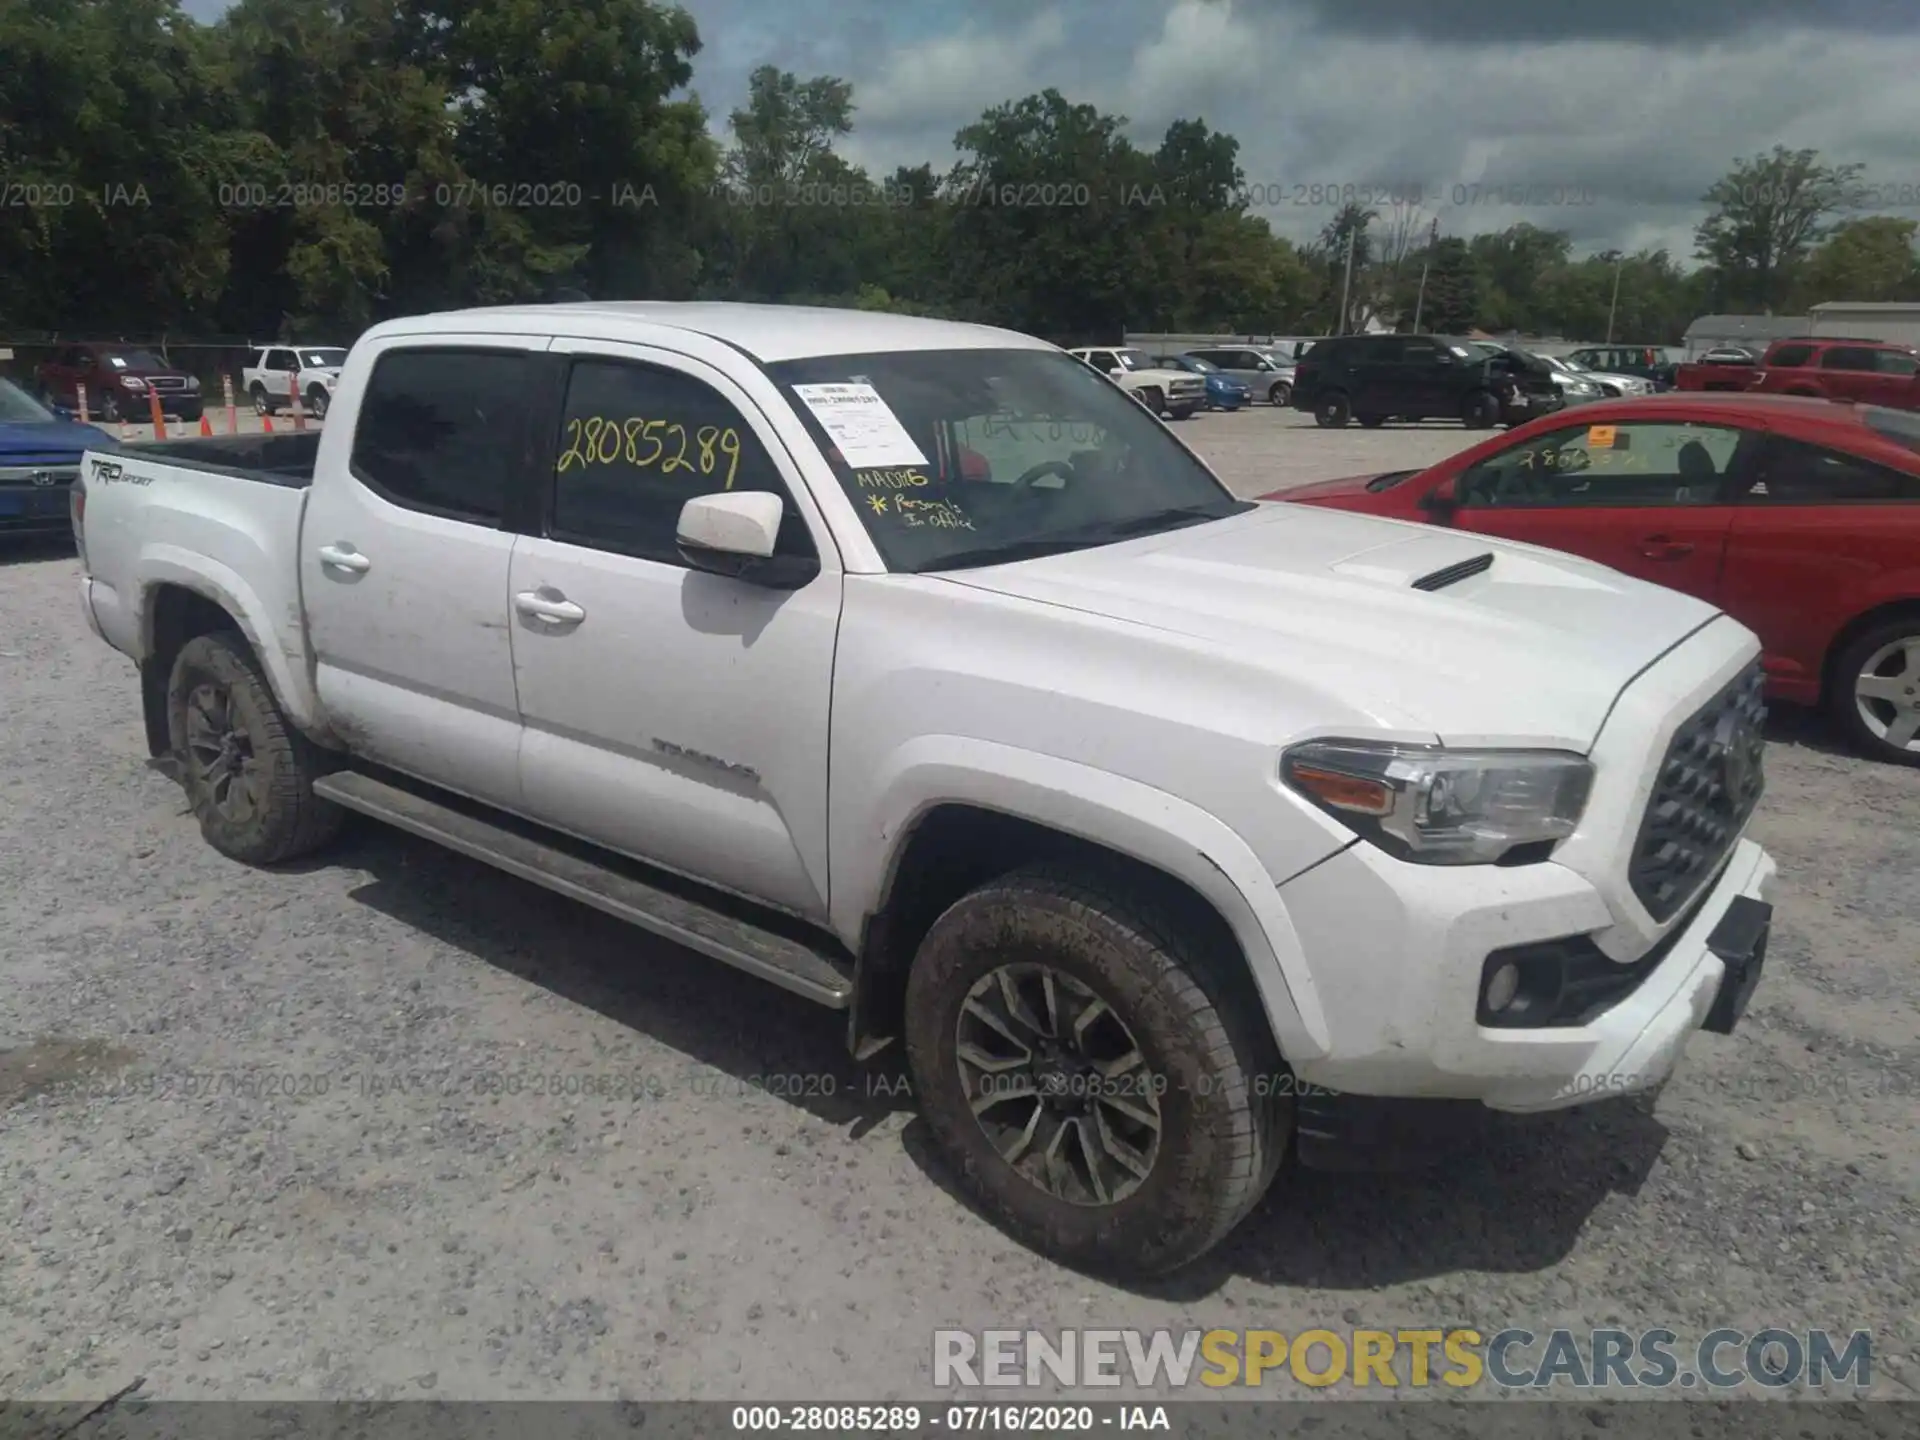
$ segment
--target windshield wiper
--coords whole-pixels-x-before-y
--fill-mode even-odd
[[[1173,507],[1051,535],[1011,541],[1002,546],[973,549],[942,557],[926,568],[927,572],[981,565],[1005,563],[1071,551],[1206,522],[1242,512],[1251,502],[1239,502],[1234,509],[1221,514],[1213,504]]]
[[[965,550],[937,558],[919,573],[936,573],[944,570],[1005,563],[1057,554],[1081,548],[1085,542],[1073,536],[1052,536],[1010,541],[1002,545]]]

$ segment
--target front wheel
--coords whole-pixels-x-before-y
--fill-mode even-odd
[[[1275,382],[1268,391],[1269,402],[1276,407],[1285,407],[1291,403],[1292,389],[1290,385],[1285,382]]]
[[[1347,396],[1338,392],[1334,392],[1321,397],[1315,406],[1315,420],[1317,425],[1323,428],[1343,428],[1348,424],[1351,414],[1351,407]]]
[[[324,419],[327,412],[329,400],[327,393],[322,387],[317,386],[310,388],[307,394],[307,407],[310,413],[317,419]]]
[[[1163,413],[1165,405],[1164,393],[1156,387],[1149,386],[1141,389],[1137,394],[1140,403],[1151,413],[1157,416]]]
[[[990,882],[959,900],[937,920],[920,947],[907,983],[907,1054],[926,1120],[967,1193],[994,1220],[1023,1242],[1063,1263],[1103,1272],[1148,1275],[1176,1270],[1214,1246],[1250,1211],[1268,1185],[1291,1132],[1291,1100],[1262,1083],[1260,1042],[1246,1034],[1242,1007],[1221,1006],[1200,982],[1202,947],[1189,931],[1128,885],[1064,866],[1036,865]]]
[[[345,812],[313,795],[312,785],[327,769],[323,752],[287,722],[246,643],[234,634],[216,633],[190,639],[175,660],[167,692],[170,746],[191,806],[207,842],[226,856],[257,866],[282,862],[316,850],[333,839],[344,822]]]
[[[1876,626],[1857,638],[1837,658],[1829,697],[1833,713],[1856,748],[1866,755],[1893,763],[1920,767],[1920,615],[1907,615]]]

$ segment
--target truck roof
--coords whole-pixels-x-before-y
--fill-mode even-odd
[[[766,363],[820,356],[911,350],[1053,348],[1034,337],[994,327],[881,312],[834,308],[722,302],[599,301],[484,307],[414,316],[384,322],[372,328],[365,338],[481,331],[565,335],[585,338],[630,339],[638,326],[671,327],[723,341]]]

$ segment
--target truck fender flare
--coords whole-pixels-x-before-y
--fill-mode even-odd
[[[144,663],[154,652],[154,597],[160,586],[171,585],[186,589],[219,606],[232,619],[263,668],[269,687],[287,719],[311,738],[322,741],[328,738],[317,695],[307,676],[304,648],[296,641],[291,655],[272,639],[277,633],[260,597],[239,573],[218,561],[169,544],[160,543],[144,546],[138,560],[140,657]],[[304,618],[296,613],[284,622],[301,626]]]
[[[1217,909],[1240,945],[1282,1055],[1292,1064],[1322,1058],[1331,1050],[1331,1035],[1307,961],[1274,879],[1244,840],[1220,820],[1188,802],[1143,783],[1074,762],[968,737],[939,735],[914,738],[882,758],[871,782],[876,799],[871,826],[862,827],[871,844],[850,849],[876,856],[872,864],[833,886],[835,929],[844,934],[859,934],[863,918],[882,903],[916,825],[924,814],[944,804],[963,804],[1006,814],[1126,855],[1186,883]]]

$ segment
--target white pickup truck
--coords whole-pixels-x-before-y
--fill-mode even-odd
[[[1154,414],[1182,421],[1206,407],[1205,377],[1193,371],[1157,366],[1145,351],[1126,347],[1076,348],[1067,352],[1105,375]]]
[[[891,315],[735,305],[629,303],[507,307],[384,322],[352,348],[325,431],[90,452],[74,499],[84,613],[100,637],[138,662],[149,749],[176,765],[205,839],[232,858],[269,865],[321,847],[352,810],[407,829],[849,1013],[849,1045],[862,1060],[900,1038],[921,1108],[963,1185],[1010,1232],[1063,1261],[1138,1274],[1171,1270],[1215,1245],[1256,1203],[1285,1155],[1321,1167],[1395,1164],[1464,1117],[1562,1107],[1659,1086],[1695,1030],[1730,1031],[1755,987],[1768,933],[1773,862],[1743,832],[1762,787],[1758,647],[1749,630],[1700,601],[1535,547],[1323,509],[1239,500],[1169,430],[1076,359],[1016,333]]]

